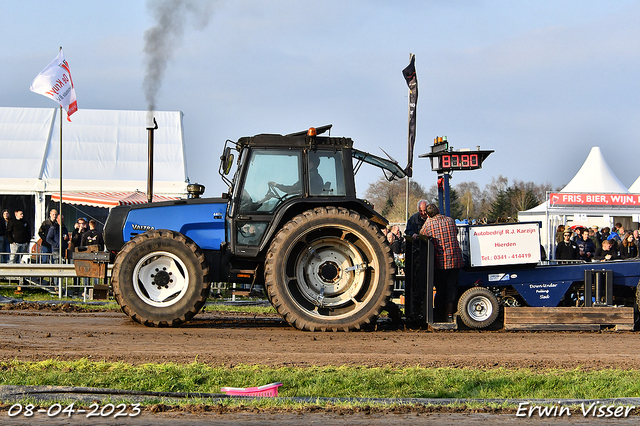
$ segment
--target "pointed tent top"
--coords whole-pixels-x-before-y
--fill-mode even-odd
[[[573,178],[560,192],[567,193],[616,193],[618,194],[629,193],[629,191],[619,180],[615,175],[605,160],[599,147],[592,147],[591,151],[580,169]]]
[[[640,194],[640,177],[638,177],[634,183],[629,188],[629,192],[635,194]]]

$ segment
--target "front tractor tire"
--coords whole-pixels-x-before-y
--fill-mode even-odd
[[[208,269],[203,253],[192,240],[177,232],[165,230],[152,230],[138,236],[125,244],[115,260],[112,273],[112,280],[114,295],[122,310],[135,321],[148,326],[177,326],[191,319],[204,305],[209,294]]]
[[[296,216],[282,227],[272,242],[266,256],[265,269],[265,286],[271,302],[278,312],[290,325],[301,330],[314,331],[344,331],[357,330],[373,322],[385,307],[392,293],[395,267],[390,248],[376,226],[357,212],[343,208],[319,207]]]

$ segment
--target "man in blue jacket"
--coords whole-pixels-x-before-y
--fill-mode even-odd
[[[63,257],[68,245],[69,237],[67,229],[64,224],[64,217],[60,214],[52,225],[48,231],[46,240],[51,246],[53,258],[53,263],[62,263],[60,257],[60,246],[62,245]],[[62,228],[62,239],[60,236],[60,228]]]
[[[592,262],[596,249],[595,245],[589,237],[589,232],[587,228],[583,228],[581,232],[582,238],[577,240],[576,244],[579,250],[580,259],[588,262]]]

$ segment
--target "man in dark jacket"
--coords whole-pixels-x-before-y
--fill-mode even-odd
[[[571,231],[565,230],[563,236],[563,241],[558,244],[556,248],[555,255],[555,260],[579,260],[579,251],[577,246],[571,239]]]
[[[56,221],[49,229],[46,240],[51,245],[53,257],[53,263],[62,263],[59,255],[60,251],[60,246],[62,246],[62,251],[63,257],[68,245],[69,238],[67,229],[64,225],[64,217],[61,215],[59,215]],[[60,229],[62,226],[62,238],[61,236]]]
[[[418,212],[412,215],[407,222],[405,230],[405,235],[416,238],[420,232],[427,218],[427,202],[424,200],[420,200],[418,203]]]
[[[14,213],[15,217],[8,222],[6,236],[10,245],[11,257],[9,263],[20,263],[20,253],[29,253],[29,245],[32,235],[31,228],[28,222],[24,219],[24,215],[22,209],[17,209]]]
[[[89,230],[83,233],[82,238],[82,246],[85,247],[92,245],[97,245],[99,251],[104,251],[104,243],[102,234],[96,229],[96,221],[92,219],[88,222],[89,224]]]
[[[56,220],[58,213],[56,209],[50,209],[50,217],[43,222],[40,227],[38,231],[38,235],[41,240],[41,251],[44,255],[42,256],[41,263],[50,263],[51,259],[50,256],[51,250],[51,246],[46,240],[49,229]]]
[[[3,221],[0,217],[0,252],[4,252],[5,250],[6,226],[7,224],[4,219]],[[0,261],[5,262],[5,255],[0,255]]]
[[[83,235],[87,229],[86,219],[82,218],[78,218],[76,223],[72,232],[71,242],[73,245],[73,249],[82,245],[82,241]]]
[[[603,261],[620,259],[617,253],[613,248],[610,240],[604,240],[600,248],[596,249],[594,259]]]

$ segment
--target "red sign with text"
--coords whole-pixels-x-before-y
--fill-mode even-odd
[[[600,194],[578,193],[551,193],[549,199],[550,207],[565,206],[625,206],[632,207],[636,206],[640,207],[640,195],[636,194]]]

